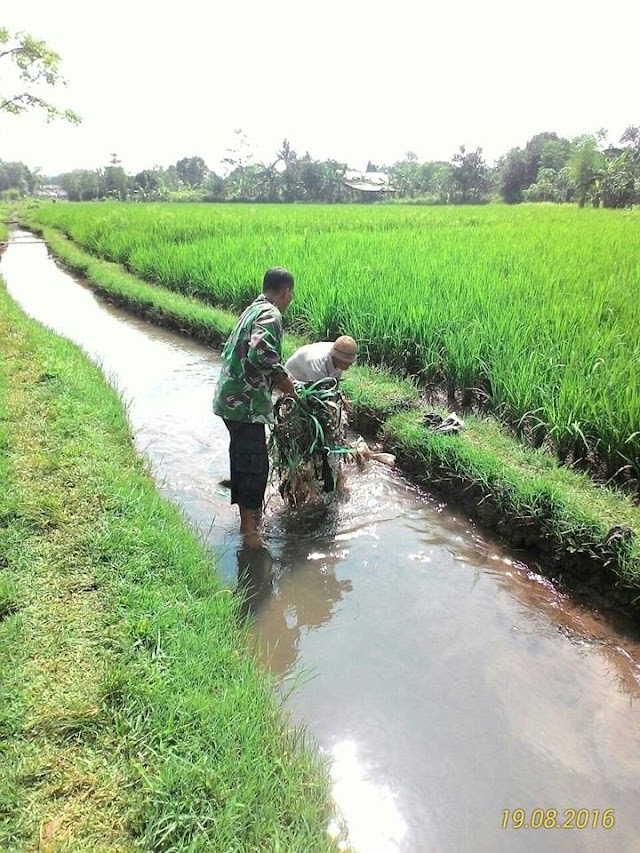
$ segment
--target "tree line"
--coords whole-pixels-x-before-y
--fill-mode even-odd
[[[487,165],[481,148],[468,150],[462,145],[449,161],[421,161],[410,151],[401,161],[379,166],[369,161],[366,171],[386,173],[390,189],[382,197],[404,203],[443,204],[480,204],[499,199],[510,204],[522,202],[550,202],[618,208],[640,204],[640,126],[628,126],[616,145],[606,144],[606,131],[583,135],[570,140],[550,131],[533,136],[523,148],[512,148],[492,166]],[[256,161],[244,134],[237,130],[236,143],[223,160],[224,176],[209,169],[202,156],[185,157],[166,168],[158,166],[127,175],[115,153],[105,167],[92,170],[80,169],[47,178],[24,164],[0,162],[0,194],[14,196],[33,195],[43,187],[60,187],[72,201],[107,199],[155,201],[223,201],[340,203],[357,200],[380,200],[380,193],[357,194],[346,185],[347,165],[332,159],[316,160],[308,152],[299,157],[286,138],[270,163]]]
[[[509,204],[524,202],[573,202],[601,207],[629,207],[640,203],[640,126],[631,125],[624,131],[617,145],[606,145],[606,131],[583,135],[570,140],[552,132],[538,133],[521,148],[513,148],[489,167],[480,148],[470,152],[462,145],[449,161],[420,161],[415,154],[409,151],[403,159],[379,168],[369,161],[366,171],[387,173],[389,189],[382,196],[406,203],[445,204],[478,204],[500,199]],[[60,187],[71,200],[113,199],[154,201],[175,200],[333,203],[380,198],[379,193],[361,193],[359,197],[346,185],[347,165],[332,159],[316,160],[307,153],[299,157],[286,138],[271,163],[256,162],[245,134],[237,129],[235,144],[223,159],[224,176],[210,170],[201,156],[185,157],[168,167],[147,168],[135,174],[127,174],[114,153],[106,167],[92,170],[80,169],[48,178],[22,163],[0,162],[0,198],[33,195],[44,187]],[[81,118],[71,110],[61,110],[39,94],[38,86],[63,84],[59,55],[41,40],[24,33],[13,33],[0,25],[0,65],[4,71],[0,91],[0,113],[18,115],[32,109],[44,111],[48,119],[61,118],[77,124]]]

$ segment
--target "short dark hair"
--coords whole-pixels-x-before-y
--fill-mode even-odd
[[[263,280],[263,292],[274,292],[279,293],[286,289],[292,289],[294,286],[294,279],[292,274],[284,268],[276,267],[267,270]]]

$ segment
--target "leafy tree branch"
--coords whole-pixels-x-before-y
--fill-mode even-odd
[[[78,124],[81,119],[73,110],[61,109],[40,95],[37,90],[40,86],[67,85],[59,70],[61,60],[59,55],[44,42],[28,34],[20,32],[12,35],[6,27],[0,27],[0,88],[0,112],[18,115],[31,109],[44,110],[48,121],[59,118]],[[8,82],[8,78],[12,78],[12,82]]]

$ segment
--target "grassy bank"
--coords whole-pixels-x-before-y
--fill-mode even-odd
[[[6,849],[109,850],[333,850],[325,831],[329,808],[327,784],[314,755],[302,747],[299,733],[290,732],[273,698],[272,684],[253,662],[239,617],[237,599],[221,586],[206,554],[176,508],[159,497],[143,462],[134,453],[122,405],[99,372],[76,347],[24,317],[0,286],[0,636],[3,664],[0,710],[0,847]]]
[[[438,435],[423,427],[421,412],[406,412],[389,418],[382,429],[386,445],[397,453],[401,464],[419,481],[463,505],[484,526],[497,531],[511,545],[540,552],[546,572],[593,603],[622,608],[636,617],[640,616],[640,509],[618,492],[594,486],[588,475],[567,469],[541,450],[525,447],[507,436],[496,421],[468,418],[466,431],[459,436]]]
[[[465,415],[467,428],[460,436],[436,436],[422,425],[418,391],[412,384],[375,369],[360,367],[350,370],[344,386],[353,403],[353,419],[362,432],[381,431],[408,471],[434,489],[463,504],[484,526],[497,530],[510,545],[537,549],[545,559],[542,567],[594,600],[605,600],[640,614],[640,511],[625,495],[613,489],[597,487],[589,477],[559,464],[558,460],[541,449],[528,448],[509,436],[496,422]],[[40,229],[54,253],[74,269],[87,276],[100,293],[142,315],[217,346],[226,338],[235,316],[158,286],[147,285],[116,265],[93,258],[53,228]],[[289,352],[302,341],[286,334],[285,347]]]

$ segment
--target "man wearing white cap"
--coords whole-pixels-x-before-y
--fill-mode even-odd
[[[320,379],[331,378],[340,379],[343,373],[355,362],[357,355],[357,344],[352,337],[344,335],[337,338],[336,342],[318,342],[300,347],[285,363],[285,368],[294,380],[306,383],[314,382]]]
[[[285,363],[285,368],[293,380],[307,384],[323,379],[332,378],[338,382],[343,374],[354,362],[357,356],[357,344],[353,338],[345,335],[337,338],[335,342],[319,342],[303,346],[296,351]],[[322,474],[324,481],[324,492],[330,492],[335,489],[335,481],[325,448],[322,452]]]

